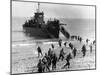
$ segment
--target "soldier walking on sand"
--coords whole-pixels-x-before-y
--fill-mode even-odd
[[[88,44],[89,39],[86,39],[86,43]]]
[[[52,70],[56,70],[57,58],[56,54],[54,52],[52,59]]]
[[[43,57],[43,55],[40,47],[38,46],[37,50],[38,52],[38,57],[40,57],[40,53]]]
[[[47,55],[47,54],[46,52],[44,57],[46,58],[47,62],[47,67],[50,72],[51,60],[50,56]]]
[[[49,48],[48,55],[50,57],[51,61],[54,53],[54,52],[55,51],[51,50],[51,48]]]
[[[93,45],[97,43],[96,42],[94,39],[93,44]]]
[[[69,43],[69,46],[72,50],[73,48],[73,44],[71,43]]]
[[[82,42],[82,38],[80,36],[79,42],[80,40],[80,44]]]
[[[63,61],[65,53],[64,54],[63,47],[60,52],[58,61],[61,59]]]
[[[45,55],[43,58],[43,63],[45,64],[45,68],[46,72],[49,71],[50,71],[49,65],[50,66],[51,65],[51,61],[46,52]]]
[[[70,53],[69,53],[66,58],[66,62],[67,61],[63,68],[65,68],[67,65],[69,69],[70,67],[70,59],[72,59],[72,57]]]
[[[66,47],[67,42],[65,42],[64,45]]]
[[[58,42],[59,46],[60,48],[62,43],[62,42],[61,38]]]
[[[43,71],[43,65],[44,65],[41,59],[39,59],[39,61],[37,65],[38,71],[40,73],[44,72]]]
[[[50,47],[48,51],[48,56],[51,56],[52,52]]]
[[[54,45],[52,43],[51,45],[52,49],[54,49]]]
[[[77,40],[79,41],[80,40],[80,36],[79,35]]]
[[[86,46],[84,45],[83,44],[82,48],[83,58],[86,54]]]
[[[78,49],[74,48],[72,53],[73,53],[74,58],[75,58],[77,50]]]
[[[90,51],[92,54],[92,44],[88,47],[90,47]]]

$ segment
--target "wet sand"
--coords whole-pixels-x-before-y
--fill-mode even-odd
[[[12,67],[12,74],[21,73],[32,73],[37,72],[37,68],[36,66],[38,62],[39,59],[41,58],[42,58],[42,56],[39,58],[38,58],[37,54],[38,56],[37,51],[37,46],[38,44],[41,48],[43,53],[43,55],[48,52],[48,48],[51,48],[51,43],[45,42],[47,43],[42,44],[44,43],[37,44],[35,43],[34,45],[34,43],[30,45],[26,45],[20,46],[12,47],[12,65],[11,63]],[[62,47],[59,47],[57,42],[51,42],[53,43],[55,47],[54,51],[56,54],[58,56],[61,49],[62,48],[64,48],[64,52],[66,53],[65,58],[68,53],[71,53],[72,50],[69,48],[68,44],[69,42],[73,43],[74,47],[76,47],[78,51],[75,58],[71,59],[71,65],[69,69],[67,68],[62,68],[66,62],[66,60],[57,62],[57,67],[55,71],[74,70],[90,69],[95,69],[95,46],[93,46],[93,50],[91,54],[90,51],[88,43],[86,46],[87,50],[86,55],[85,57],[82,56],[81,49],[84,43],[85,42],[80,43],[79,41],[68,41],[67,45],[65,48],[62,42]]]

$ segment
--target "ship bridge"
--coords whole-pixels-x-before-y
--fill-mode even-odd
[[[35,14],[34,19],[38,26],[39,25],[43,25],[45,23],[44,18],[44,13],[42,12],[40,12],[40,3],[38,1],[38,8],[36,13]]]

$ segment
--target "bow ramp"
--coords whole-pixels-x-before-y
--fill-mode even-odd
[[[69,33],[63,25],[60,27],[60,31],[68,40],[70,38],[70,34]]]

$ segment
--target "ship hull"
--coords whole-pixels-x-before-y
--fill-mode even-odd
[[[51,34],[47,32],[47,30],[39,28],[29,27],[23,27],[23,30],[26,36],[33,37],[37,39],[48,39],[52,38],[50,39],[54,38],[52,39],[57,38],[55,37]]]

